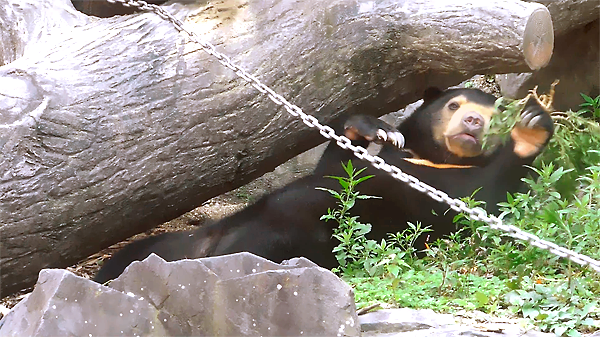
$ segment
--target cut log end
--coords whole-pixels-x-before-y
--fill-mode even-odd
[[[523,55],[528,66],[533,70],[537,70],[545,66],[549,63],[553,52],[554,42],[554,33],[552,20],[549,11],[545,8],[538,8],[530,16],[527,22],[524,33],[523,42]]]

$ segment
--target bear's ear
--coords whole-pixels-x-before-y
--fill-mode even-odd
[[[423,98],[424,102],[429,102],[434,100],[438,98],[443,92],[443,91],[436,87],[430,87],[426,89],[423,94]]]

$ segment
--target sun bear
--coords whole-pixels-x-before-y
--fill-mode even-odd
[[[378,199],[359,200],[351,212],[360,217],[360,222],[373,224],[369,238],[377,240],[404,229],[407,222],[419,222],[432,227],[431,240],[447,235],[456,229],[452,220],[456,212],[448,211],[449,206],[439,202],[359,160],[350,151],[341,149],[333,141],[327,148],[312,174],[297,180],[266,196],[244,209],[215,223],[191,232],[168,233],[138,241],[126,246],[105,263],[95,278],[100,283],[115,278],[133,261],[145,259],[152,251],[168,261],[180,259],[205,257],[247,251],[277,262],[302,255],[326,269],[338,265],[332,250],[337,243],[332,237],[334,223],[318,220],[331,208],[336,207],[336,200],[316,187],[338,190],[338,182],[325,176],[345,176],[341,163],[352,159],[355,167],[368,167],[366,173],[376,176],[359,184],[358,189],[363,194],[382,197]],[[425,91],[423,104],[396,129],[373,116],[359,115],[348,118],[340,130],[356,145],[367,146],[372,142],[384,144],[378,155],[388,163],[453,197],[469,196],[477,189],[476,199],[486,201],[488,212],[496,212],[498,203],[505,200],[507,193],[520,190],[521,179],[530,172],[527,167],[545,147],[553,133],[553,122],[547,110],[534,98],[530,98],[522,112],[520,121],[513,129],[507,142],[495,144],[485,151],[481,141],[489,126],[494,110],[495,97],[476,89],[457,89],[441,90],[432,88]],[[401,150],[399,133],[405,136],[405,147]],[[424,249],[424,241],[418,241],[416,249]]]

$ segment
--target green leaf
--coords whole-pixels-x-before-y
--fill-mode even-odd
[[[335,198],[339,199],[341,198],[340,194],[336,191],[320,187],[315,187],[315,189],[328,192],[334,196]]]
[[[485,294],[483,292],[477,291],[474,295],[478,305],[478,307],[482,307],[489,303],[489,297]]]
[[[387,268],[388,272],[394,276],[396,278],[397,278],[401,270],[399,266],[394,264],[390,264],[392,265],[388,265]]]
[[[349,180],[348,178],[333,176],[326,176],[326,178],[337,180],[339,184],[343,187],[343,190],[345,190],[348,188],[349,184]]]
[[[511,193],[507,192],[507,200],[510,205],[512,205],[514,203],[514,199]]]
[[[467,307],[469,304],[469,302],[463,299],[454,299],[453,302],[458,305],[462,307]]]
[[[589,96],[583,93],[580,93],[580,94],[585,101],[590,104],[593,104],[594,103],[594,99],[593,99]]]
[[[355,234],[361,236],[366,234],[370,232],[372,227],[370,226],[372,225],[368,224],[357,223],[355,226]]]
[[[374,177],[374,175],[370,175],[368,176],[364,176],[357,179],[356,178],[356,183],[358,184],[366,180],[370,179]]]
[[[355,177],[361,174],[368,168],[366,167],[365,167],[361,169],[356,172],[357,173],[352,176],[353,177]]]
[[[362,199],[360,200],[369,199],[382,199],[382,198],[377,196],[363,195],[359,195],[355,197],[358,199]]]
[[[581,310],[581,314],[580,312],[581,317],[585,317],[586,316],[595,308],[598,303],[593,302],[586,304]]]
[[[342,162],[342,165],[347,176],[352,177],[354,170],[351,159],[345,166]]]
[[[347,180],[343,179],[338,179],[338,182],[341,186],[343,190],[347,190],[349,186],[349,182]]]
[[[559,327],[555,327],[553,332],[554,332],[556,336],[563,336],[563,335],[566,330],[568,330],[568,327],[564,326],[557,326]]]
[[[535,307],[531,304],[530,303],[526,303],[522,308],[521,310],[523,314],[524,317],[529,318],[535,318],[540,314],[539,309]]]

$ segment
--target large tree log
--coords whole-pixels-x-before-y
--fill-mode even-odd
[[[2,35],[2,60],[13,61],[0,68],[0,147],[0,179],[1,296],[33,284],[40,268],[67,266],[111,244],[182,214],[205,200],[250,181],[289,158],[323,141],[315,131],[311,131],[193,44],[187,42],[172,26],[153,13],[93,20],[75,11],[67,0],[0,0],[0,18],[9,33]],[[517,1],[398,1],[337,0],[333,1],[255,1],[227,0],[219,5],[172,6],[167,9],[186,21],[188,26],[262,81],[323,121],[330,122],[340,116],[357,112],[379,115],[398,109],[416,100],[428,85],[449,86],[480,72],[520,72],[545,65],[552,51],[552,31],[547,10],[542,5]]]

